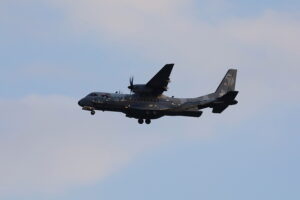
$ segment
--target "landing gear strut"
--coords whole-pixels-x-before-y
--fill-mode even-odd
[[[91,115],[95,115],[95,111],[93,109],[91,112]]]
[[[146,124],[150,124],[151,122],[151,120],[149,119],[147,119],[145,120]]]
[[[139,119],[138,122],[139,124],[143,124],[144,122],[144,120],[143,119]]]

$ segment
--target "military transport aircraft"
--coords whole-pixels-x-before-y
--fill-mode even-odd
[[[237,104],[238,103],[235,99],[238,93],[235,89],[235,85],[237,73],[237,69],[230,69],[227,73],[215,92],[204,96],[193,98],[176,98],[163,95],[163,92],[168,90],[167,86],[170,81],[169,77],[173,68],[174,64],[166,64],[147,84],[133,84],[133,77],[130,78],[130,84],[128,87],[132,93],[128,94],[122,94],[119,92],[114,93],[92,92],[78,102],[83,110],[90,111],[93,116],[96,110],[121,112],[127,115],[126,117],[138,119],[138,124],[143,124],[145,119],[145,124],[150,124],[152,119],[157,119],[164,116],[177,116],[200,117],[202,113],[201,109],[208,108],[212,108],[212,113],[222,113],[228,106]]]

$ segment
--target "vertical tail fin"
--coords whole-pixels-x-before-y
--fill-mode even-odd
[[[217,89],[215,93],[218,97],[220,97],[224,95],[228,92],[233,91],[235,91],[235,85],[236,81],[237,71],[236,69],[229,69],[224,78]]]

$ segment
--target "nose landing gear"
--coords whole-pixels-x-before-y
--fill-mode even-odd
[[[91,115],[95,115],[95,110],[91,110]]]

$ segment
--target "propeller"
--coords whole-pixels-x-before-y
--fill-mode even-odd
[[[129,90],[130,88],[131,92],[133,90],[133,86],[134,78],[132,75],[129,80],[130,84],[128,87]]]

